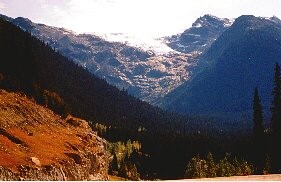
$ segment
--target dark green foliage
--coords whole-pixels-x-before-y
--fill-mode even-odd
[[[271,110],[272,112],[272,119],[271,117],[272,125],[272,133],[273,131],[274,135],[278,135],[281,136],[281,82],[280,71],[280,67],[278,63],[276,63],[275,69],[274,86],[272,94],[273,94],[273,101]]]
[[[281,135],[281,84],[280,67],[278,63],[276,63],[275,69],[274,84],[273,93],[272,91],[273,97],[273,101],[271,110],[272,114],[271,122],[272,128],[271,127],[272,133],[271,149],[272,161],[272,172],[276,173],[280,173],[281,171],[281,149],[280,145]]]
[[[253,131],[254,135],[254,139],[258,141],[261,140],[263,140],[264,134],[263,118],[262,107],[260,102],[259,93],[258,95],[258,90],[256,87],[255,89],[253,103],[253,120],[254,126]]]
[[[262,174],[263,173],[263,169],[265,156],[265,138],[263,120],[263,115],[261,103],[259,96],[258,90],[259,89],[255,88],[253,103],[253,158],[254,162],[257,167],[256,173],[258,174]]]

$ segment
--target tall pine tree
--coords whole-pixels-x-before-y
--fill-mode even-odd
[[[261,104],[258,91],[258,88],[255,88],[253,103],[253,121],[254,125],[253,129],[254,135],[254,139],[258,141],[256,142],[262,142],[259,140],[263,140],[264,134],[263,117],[262,107]]]
[[[261,174],[263,169],[264,162],[265,156],[265,137],[264,133],[263,116],[262,108],[260,99],[259,97],[258,88],[256,87],[254,92],[253,107],[253,145],[254,143],[253,150],[253,155],[254,162],[257,168],[256,171],[257,174]]]
[[[275,69],[274,86],[272,94],[273,94],[273,101],[271,110],[272,114],[271,122],[272,126],[272,139],[271,143],[272,161],[272,172],[276,173],[280,173],[281,171],[281,148],[280,144],[281,138],[281,82],[280,71],[280,67],[278,63],[276,63]]]
[[[281,135],[281,82],[280,71],[280,67],[278,63],[276,63],[275,71],[274,84],[273,93],[272,91],[273,97],[273,101],[271,110],[272,114],[271,123],[272,121],[272,129],[273,135]]]

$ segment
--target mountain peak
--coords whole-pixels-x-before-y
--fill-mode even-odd
[[[211,116],[222,116],[234,119],[240,119],[251,116],[252,108],[251,103],[253,87],[258,86],[262,94],[264,108],[264,117],[269,118],[270,112],[269,110],[271,102],[271,82],[274,66],[279,59],[281,52],[280,44],[281,40],[281,30],[279,26],[268,18],[258,17],[251,15],[244,15],[237,18],[231,27],[226,30],[213,42],[208,50],[199,58],[198,62],[197,71],[189,81],[184,83],[179,87],[171,92],[164,98],[162,102],[166,109],[170,109],[185,114],[199,114]]]
[[[219,18],[213,15],[209,14],[205,14],[205,15],[197,19],[192,25],[192,27],[196,27],[196,28],[209,26],[222,27],[229,27],[232,23],[232,21],[226,18]]]
[[[278,18],[272,18],[256,17],[253,15],[243,15],[239,17],[238,17],[233,24],[233,27],[237,27],[235,28],[241,31],[245,29],[257,29],[261,27],[274,25],[279,24],[278,21],[279,20],[281,22]]]
[[[32,24],[32,21],[27,18],[22,17],[18,17],[14,19],[14,22],[23,22],[27,23]]]
[[[15,18],[12,22],[14,24],[18,26],[21,26],[24,30],[29,31],[34,28],[32,21],[27,18],[19,17]]]
[[[199,18],[193,23],[191,28],[187,29],[182,33],[178,35],[174,36],[172,36],[170,40],[168,42],[168,46],[177,51],[196,55],[201,54],[204,50],[208,49],[210,45],[214,42],[219,35],[227,29],[231,25],[233,21],[229,19],[225,18],[224,19],[208,14],[205,15]]]
[[[281,21],[277,16],[273,15],[273,16],[268,19],[272,21],[273,21],[273,22],[278,24],[281,25]]]
[[[206,14],[202,17],[199,18],[204,18],[215,19],[219,20],[220,18],[211,14]]]

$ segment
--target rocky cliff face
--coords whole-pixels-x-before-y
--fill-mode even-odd
[[[50,110],[37,104],[25,96],[0,90],[0,180],[108,180],[107,172],[108,166],[108,154],[106,151],[106,141],[97,136],[91,129],[86,121],[70,116],[63,118],[55,114]]]

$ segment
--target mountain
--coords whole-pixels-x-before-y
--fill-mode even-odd
[[[163,54],[156,54],[151,50],[144,51],[143,49],[127,45],[126,43],[110,42],[98,36],[91,34],[76,34],[75,32],[61,28],[54,27],[41,24],[37,24],[32,22],[28,19],[20,17],[14,19],[3,17],[26,31],[31,32],[32,35],[42,40],[68,58],[88,70],[93,74],[105,80],[112,85],[117,86],[120,90],[125,89],[132,95],[137,97],[145,101],[152,103],[157,99],[162,97],[189,78],[189,67],[195,66],[193,55],[185,54],[183,53],[171,52]]]
[[[207,14],[202,17],[198,18],[192,25],[192,27],[184,31],[183,33],[169,37],[166,37],[166,42],[168,46],[177,51],[185,53],[193,54],[195,53],[200,54],[209,48],[214,41],[232,24],[232,20],[226,18],[222,19],[212,15]]]
[[[92,130],[86,121],[70,116],[63,118],[55,114],[50,110],[37,104],[23,94],[11,93],[0,89],[0,142],[1,146],[0,155],[0,180],[60,180],[108,180],[107,172],[108,164],[108,153],[105,149],[106,141],[97,136]]]
[[[69,114],[87,120],[93,129],[100,125],[101,130],[100,134],[110,142],[128,143],[126,141],[138,141],[141,145],[141,151],[139,155],[138,169],[142,178],[148,179],[161,178],[178,178],[182,173],[186,161],[182,160],[182,156],[187,154],[192,155],[188,147],[184,150],[174,150],[173,145],[175,148],[187,145],[187,141],[182,139],[190,132],[187,132],[191,120],[195,122],[199,120],[186,118],[173,113],[168,113],[160,109],[129,95],[126,91],[122,91],[95,76],[80,66],[63,56],[48,45],[11,23],[0,18],[0,88],[8,91],[19,92],[23,93],[33,100],[42,105],[65,117]],[[201,148],[200,144],[195,150],[203,150],[204,144]],[[172,154],[176,151],[176,155]],[[163,160],[169,158],[169,160]]]
[[[24,32],[7,22],[0,19],[0,48],[1,54],[0,69],[1,81],[0,86],[5,89],[24,92],[24,93],[37,99],[39,103],[42,103],[54,108],[58,113],[71,113],[82,118],[92,121],[97,121],[107,123],[114,123],[117,127],[121,122],[128,130],[130,125],[134,128],[141,126],[148,128],[154,123],[160,126],[173,120],[178,116],[167,113],[158,108],[154,107],[149,104],[129,95],[126,91],[121,91],[115,87],[110,85],[103,80],[93,75],[89,72],[66,58],[49,46],[40,41],[27,32]]]
[[[107,149],[111,152],[116,153],[123,170],[129,169],[128,173],[135,174],[142,179],[182,179],[187,165],[191,158],[197,155],[203,156],[210,152],[218,157],[227,152],[231,152],[239,158],[249,159],[252,154],[250,133],[241,123],[222,122],[205,117],[184,117],[174,113],[169,113],[131,96],[124,90],[120,90],[94,75],[87,70],[62,55],[55,49],[33,36],[30,32],[26,32],[9,22],[0,19],[0,88],[26,95],[32,102],[48,108],[61,115],[56,121],[47,123],[48,126],[66,121],[71,125],[77,125],[77,119],[69,116],[70,115],[87,120],[89,125],[108,141]],[[23,107],[18,97],[11,95],[16,98],[15,105],[4,106],[2,110],[8,109],[9,113],[17,110],[21,114],[27,113],[27,115],[38,116],[44,111],[37,107],[28,112],[28,108]],[[21,145],[22,143],[19,138],[26,135],[16,135],[16,139],[11,137],[12,133],[4,128],[4,135]],[[58,127],[58,132],[66,130],[75,133],[67,124],[65,128]],[[81,162],[78,156],[74,154],[70,154],[74,161]],[[32,156],[31,160],[38,164],[39,157]],[[25,120],[21,119],[19,127],[24,127]],[[59,137],[65,137],[63,131]],[[6,122],[6,116],[1,124]],[[43,115],[45,120],[49,116]],[[39,126],[35,120],[35,126]],[[215,158],[217,162],[221,158]],[[82,142],[87,140],[88,136]]]
[[[235,20],[232,26],[227,29],[211,46],[204,54],[199,61],[205,63],[205,68],[199,73],[182,85],[166,96],[162,102],[162,106],[167,109],[182,113],[222,116],[245,118],[251,116],[252,110],[252,101],[254,88],[258,87],[260,93],[263,107],[266,117],[269,118],[269,110],[271,103],[271,92],[273,85],[274,72],[275,62],[281,62],[281,27],[276,18],[260,18],[252,16],[241,16]]]

